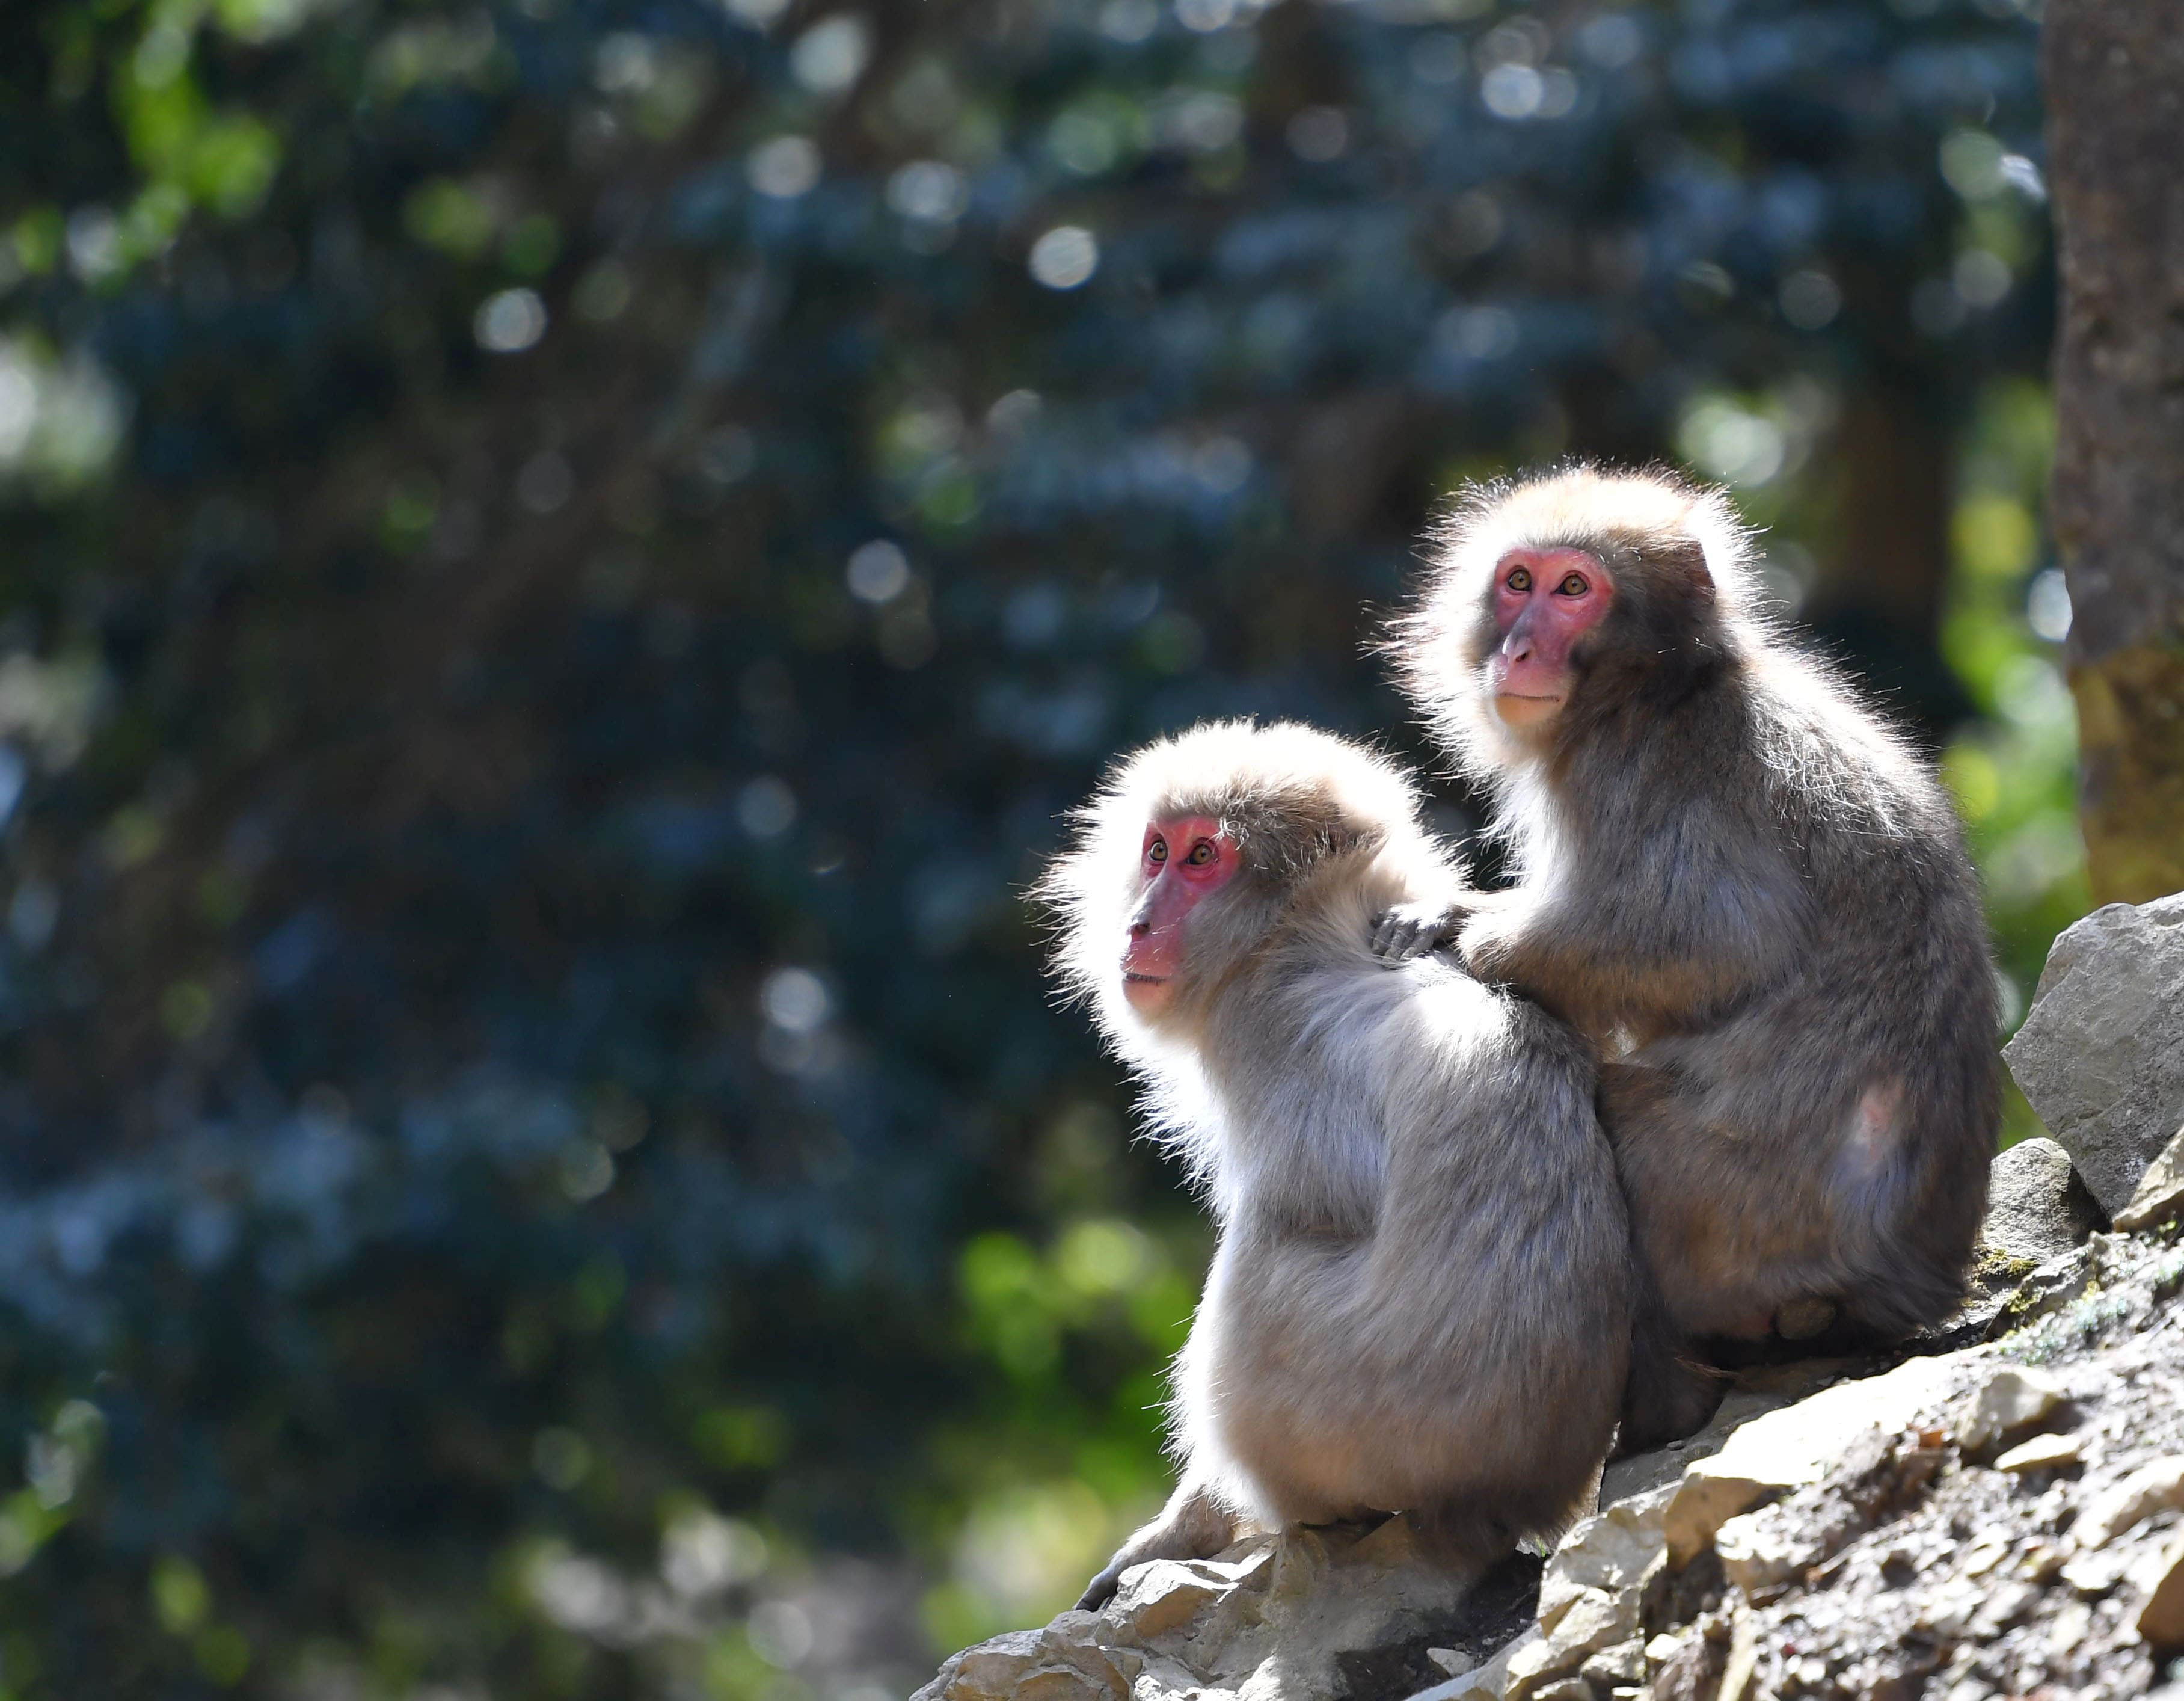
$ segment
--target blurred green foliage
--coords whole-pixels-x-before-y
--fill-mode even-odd
[[[2051,293],[2031,35],[2016,0],[25,0],[0,17],[0,1425],[21,1440],[20,1482],[0,1490],[0,1695],[629,1696],[879,1701],[949,1645],[1050,1611],[1162,1493],[1159,1369],[1185,1328],[1206,1242],[1173,1177],[1126,1137],[1124,1090],[1074,1014],[1047,1006],[1023,886],[1108,754],[1203,714],[1295,714],[1424,752],[1362,644],[1403,587],[1430,505],[1455,480],[1568,452],[1675,460],[1736,487],[1786,605],[1934,745],[1972,826],[2017,1007],[2082,892],[2056,644],[2070,617],[2042,521]]]

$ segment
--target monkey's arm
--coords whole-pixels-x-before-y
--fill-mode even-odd
[[[1670,843],[1635,846],[1631,867],[1568,869],[1547,889],[1522,885],[1465,920],[1459,945],[1467,966],[1478,978],[1516,986],[1575,1020],[1601,1012],[1673,1025],[1713,1018],[1755,988],[1774,982],[1798,962],[1809,931],[1807,901],[1795,873],[1767,852],[1694,856]]]
[[[1207,1487],[1186,1477],[1162,1513],[1134,1533],[1088,1586],[1077,1604],[1079,1610],[1096,1611],[1115,1596],[1124,1570],[1156,1559],[1210,1558],[1230,1545],[1238,1535],[1239,1520],[1235,1514],[1219,1503]]]

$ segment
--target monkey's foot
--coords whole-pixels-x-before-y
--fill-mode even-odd
[[[1787,1302],[1778,1309],[1774,1319],[1774,1330],[1785,1341],[1796,1342],[1814,1340],[1825,1334],[1835,1324],[1840,1310],[1834,1300],[1813,1297]]]
[[[1441,905],[1416,902],[1396,906],[1374,917],[1370,943],[1373,952],[1385,966],[1395,967],[1454,943],[1463,916]]]

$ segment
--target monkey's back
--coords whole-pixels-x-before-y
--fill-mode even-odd
[[[1746,843],[1776,848],[1739,871],[1793,920],[1788,943],[1710,1020],[1648,1036],[1627,1061],[1643,1074],[1611,1068],[1604,1102],[1629,1169],[1663,1168],[1639,1183],[1647,1200],[1687,1202],[1690,1220],[1672,1227],[1694,1257],[1766,1310],[1806,1293],[1841,1297],[1860,1323],[1899,1330],[1936,1319],[1954,1304],[1981,1218],[2000,1105],[1993,973],[1978,889],[1953,812],[1931,772],[1838,685],[1805,658],[1771,650],[1755,663],[1748,696],[1724,695],[1713,711],[1744,718],[1750,732],[1715,745],[1747,753],[1681,790],[1685,815],[1716,810]],[[1648,1140],[1651,1128],[1672,1124],[1736,1135],[1711,1141]],[[1739,1319],[1726,1299],[1717,1311],[1691,1310],[1688,1326],[1728,1330]],[[1677,794],[1655,787],[1657,806],[1672,814]]]
[[[1532,1005],[1474,981],[1444,959],[1384,969],[1361,949],[1356,957],[1307,950],[1271,962],[1251,1002],[1262,1032],[1256,1070],[1211,1082],[1227,1131],[1225,1157],[1249,1167],[1256,1182],[1224,1231],[1183,1375],[1184,1408],[1205,1414],[1193,1448],[1212,1444],[1256,1491],[1262,1515],[1312,1520],[1403,1509],[1448,1528],[1503,1534],[1558,1528],[1586,1492],[1608,1445],[1624,1380],[1630,1321],[1629,1231],[1610,1151],[1595,1118],[1591,1053],[1577,1035]],[[1223,1399],[1227,1388],[1251,1388],[1249,1401]]]

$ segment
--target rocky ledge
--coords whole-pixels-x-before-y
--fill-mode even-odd
[[[1752,1698],[2184,1695],[2184,899],[2099,911],[2059,940],[2009,1064],[2060,1141],[2028,1141],[1999,1157],[1976,1296],[1949,1325],[1880,1358],[1808,1360],[1746,1373],[1700,1436],[1608,1468],[1599,1513],[1571,1530],[1550,1556],[1518,1559],[1471,1582],[1434,1568],[1401,1518],[1369,1531],[1322,1530],[1250,1538],[1212,1560],[1140,1566],[1101,1613],[1072,1612],[956,1654],[914,1701],[1752,1701]]]

